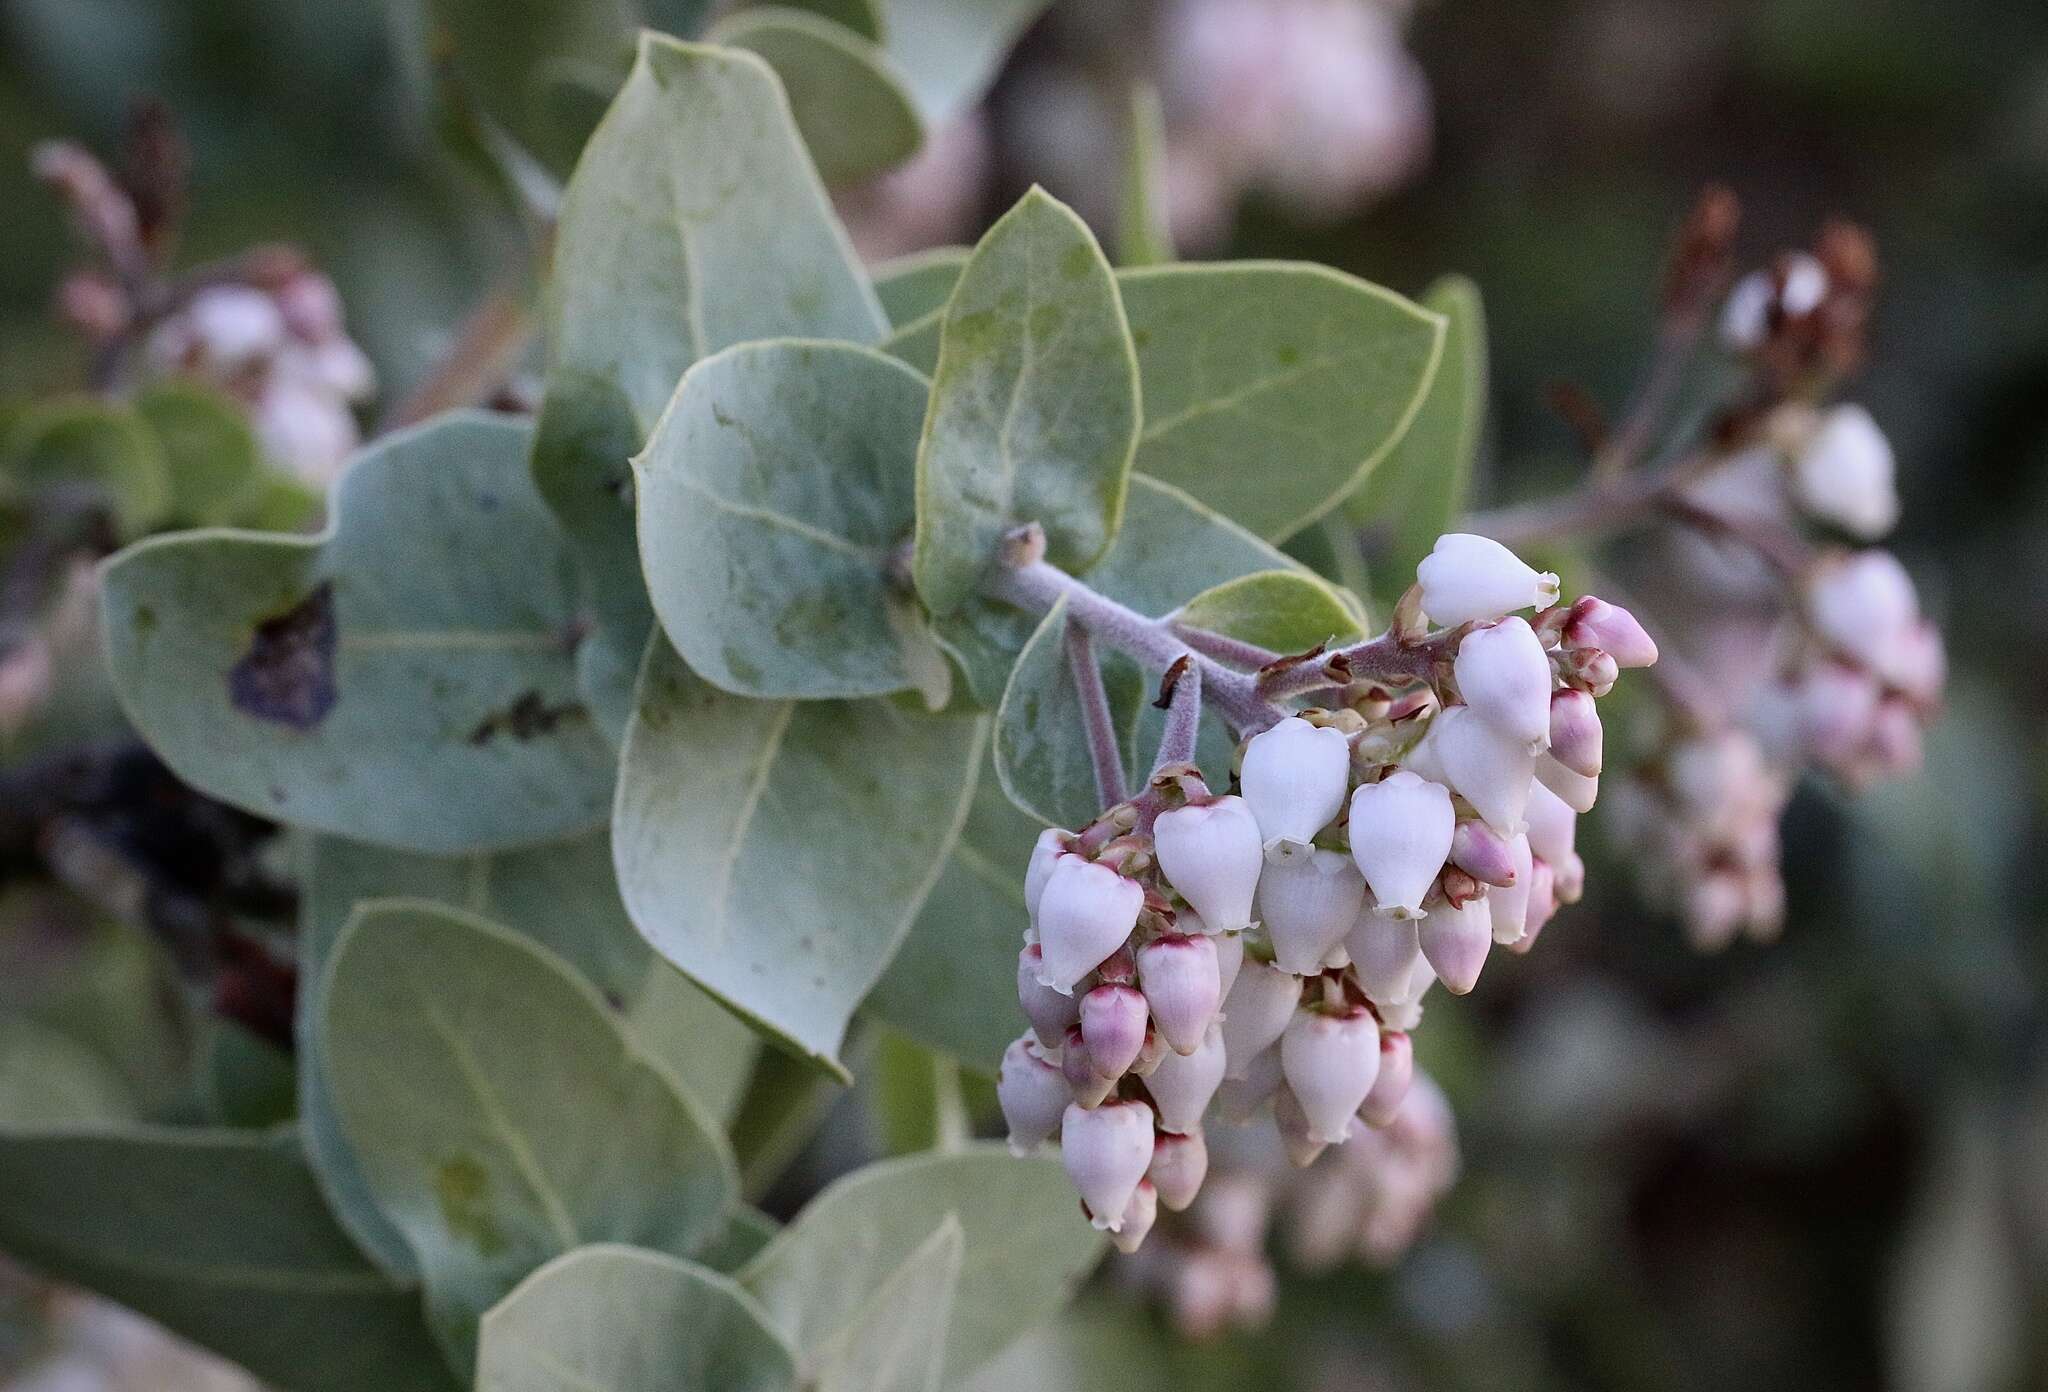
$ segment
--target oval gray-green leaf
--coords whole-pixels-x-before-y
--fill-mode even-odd
[[[25,408],[7,422],[4,438],[0,438],[0,463],[10,484],[34,488],[62,484],[85,485],[102,491],[121,536],[134,536],[160,522],[172,500],[161,443],[145,421],[130,407],[93,398],[81,397],[44,402]]]
[[[958,1218],[950,1212],[928,1238],[875,1288],[863,1307],[826,1343],[807,1358],[816,1392],[936,1392],[944,1371],[945,1341],[932,1335],[948,1326],[963,1262],[965,1239]]]
[[[746,696],[817,699],[881,695],[912,687],[904,627],[914,607],[894,591],[887,572],[892,552],[913,525],[916,455],[928,384],[912,370],[876,350],[839,343],[777,340],[729,348],[692,366],[636,462],[640,551],[651,598],[662,628],[693,670],[722,689]]]
[[[332,529],[316,538],[212,530],[152,539],[121,552],[102,572],[110,669],[122,704],[149,743],[185,781],[228,802],[291,824],[389,845],[445,853],[501,848],[556,838],[601,824],[609,804],[614,757],[576,686],[575,648],[583,628],[569,556],[524,467],[529,431],[510,420],[463,412],[384,439],[358,459],[336,488]]]
[[[302,1125],[310,1158],[337,1217],[379,1265],[397,1275],[417,1277],[417,1265],[404,1238],[379,1209],[341,1132],[326,1080],[316,990],[340,930],[359,903],[396,898],[428,900],[477,915],[528,937],[559,955],[600,992],[640,1049],[666,1065],[685,1090],[716,1118],[728,1118],[745,1086],[759,1045],[753,1032],[650,950],[627,918],[615,884],[609,833],[602,829],[576,839],[513,852],[450,858],[403,853],[333,837],[308,837],[300,858],[298,1069]]]
[[[973,249],[965,247],[945,246],[900,256],[874,267],[871,272],[874,288],[894,331],[899,332],[915,322],[941,315]]]
[[[359,907],[337,941],[319,999],[323,1057],[340,1128],[374,1200],[410,1245],[425,1281],[430,1322],[452,1364],[465,1374],[472,1365],[477,1321],[525,1275],[546,1260],[589,1242],[620,1241],[685,1255],[719,1236],[735,1201],[737,1179],[721,1133],[667,1072],[632,1044],[596,991],[547,950],[482,920],[422,902],[387,901]]]
[[[1095,562],[1114,540],[1122,519],[1139,419],[1137,363],[1113,274],[1088,228],[1072,211],[1035,187],[989,230],[971,256],[948,303],[918,458],[914,575],[919,593],[934,614],[952,613],[971,599],[1003,533],[1023,522],[1042,524],[1052,561],[1077,571]]]
[[[1146,414],[1135,467],[1178,487],[1269,540],[1281,540],[1320,517],[1355,488],[1408,430],[1436,369],[1445,329],[1442,317],[1382,288],[1327,268],[1307,264],[1248,262],[1148,267],[1124,271],[1117,276],[1142,372]]]
[[[878,0],[883,40],[900,71],[904,73],[928,125],[934,128],[978,101],[993,79],[1003,59],[1031,21],[1046,8],[1047,0]]]
[[[1254,573],[1209,589],[1182,605],[1173,617],[1191,627],[1214,632],[1282,654],[1302,653],[1320,644],[1355,641],[1363,637],[1363,614],[1351,597],[1316,576],[1299,570],[1277,570]]]
[[[941,870],[966,814],[986,731],[982,722],[968,717],[919,715],[887,702],[768,702],[730,696],[696,677],[659,637],[650,648],[623,751],[613,834],[617,877],[628,913],[657,952],[784,1045],[844,1074],[836,1055],[852,1012],[888,964]]]
[[[541,1266],[484,1316],[481,1329],[476,1392],[789,1392],[797,1380],[793,1355],[750,1296],[733,1281],[694,1263],[631,1246],[596,1244],[576,1249]]]
[[[425,0],[435,28],[437,49],[457,79],[498,125],[557,175],[569,168],[588,133],[587,122],[566,121],[558,90],[566,82],[592,87],[600,94],[609,93],[623,75],[631,53],[631,34],[640,21],[639,6],[627,0],[575,0],[571,3],[500,4],[487,0]]]
[[[0,1127],[0,1248],[52,1276],[96,1291],[233,1360],[265,1381],[304,1392],[453,1392],[455,1385],[422,1320],[418,1289],[394,1282],[371,1266],[332,1221],[291,1134],[125,1126],[52,1128]]]
[[[803,1357],[826,1346],[857,1314],[876,1285],[905,1261],[949,1213],[960,1223],[965,1244],[950,1326],[946,1330],[944,1367],[948,1379],[962,1379],[1032,1326],[1056,1312],[1099,1255],[1102,1239],[1077,1212],[1071,1184],[1055,1158],[1016,1159],[999,1144],[978,1144],[960,1152],[887,1161],[856,1171],[830,1185],[739,1274]]]
[[[884,48],[844,24],[797,7],[769,5],[744,8],[721,21],[707,36],[708,42],[752,51],[774,67],[787,94],[794,119],[820,175],[829,184],[848,183],[902,162],[916,152],[925,137],[921,118]]]
[[[1368,574],[1376,577],[1375,591],[1397,595],[1412,579],[1415,567],[1464,509],[1485,425],[1489,374],[1483,303],[1477,286],[1462,276],[1447,276],[1432,284],[1422,297],[1422,305],[1444,316],[1448,327],[1442,362],[1413,426],[1346,504],[1342,515],[1354,532],[1349,544],[1363,550]]]

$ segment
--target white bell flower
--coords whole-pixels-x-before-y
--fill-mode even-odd
[[[1227,796],[1162,812],[1156,819],[1153,832],[1156,858],[1166,879],[1194,909],[1210,932],[1239,931],[1250,924],[1255,890],[1264,858],[1259,825],[1244,798]]]
[[[1417,577],[1422,589],[1422,609],[1434,623],[1448,627],[1500,617],[1515,611],[1555,604],[1560,594],[1557,575],[1534,570],[1497,541],[1470,534],[1447,534],[1438,538],[1431,554],[1418,565]]]
[[[1145,895],[1141,885],[1106,865],[1092,862],[1074,853],[1059,855],[1041,894],[1039,919],[1042,984],[1062,994],[1071,994],[1076,984],[1125,943],[1135,925]]]
[[[1334,1012],[1318,1008],[1299,1010],[1280,1041],[1285,1080],[1308,1123],[1308,1139],[1321,1144],[1339,1144],[1348,1139],[1351,1123],[1377,1078],[1381,1058],[1378,1021],[1363,1007],[1353,1006]]]
[[[1539,753],[1550,742],[1551,696],[1554,684],[1549,655],[1528,622],[1518,616],[1511,616],[1491,625],[1473,630],[1460,641],[1454,661],[1454,676],[1466,705],[1503,734]]]
[[[1320,972],[1331,949],[1339,944],[1357,917],[1367,885],[1352,859],[1341,852],[1319,849],[1306,856],[1268,863],[1260,878],[1256,902],[1257,911],[1281,971],[1306,976]]]
[[[1352,793],[1349,824],[1352,857],[1382,912],[1397,918],[1423,916],[1422,903],[1450,854],[1457,823],[1449,789],[1407,770],[1396,770],[1377,783],[1362,785]]]
[[[1072,1104],[1064,1112],[1061,1130],[1062,1160],[1067,1174],[1079,1191],[1097,1230],[1119,1231],[1135,1191],[1150,1164],[1153,1150],[1154,1116],[1151,1108],[1139,1100],[1111,1100],[1091,1110]]]
[[[1342,807],[1350,769],[1349,743],[1341,730],[1316,726],[1299,717],[1289,717],[1250,739],[1245,749],[1240,779],[1243,795],[1256,818],[1266,856],[1274,860],[1306,854],[1315,835],[1336,818]]]

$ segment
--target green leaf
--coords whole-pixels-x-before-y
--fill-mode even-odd
[[[1349,549],[1364,547],[1369,572],[1382,577],[1378,588],[1392,595],[1405,588],[1417,565],[1464,509],[1485,423],[1489,376],[1484,311],[1478,287],[1464,277],[1448,276],[1431,285],[1420,303],[1444,316],[1448,326],[1442,363],[1411,429],[1346,504],[1342,514],[1354,530]]]
[[[613,682],[589,689],[611,693],[622,720],[630,684],[651,620],[635,544],[630,465],[691,362],[736,343],[785,335],[874,343],[887,324],[805,151],[774,72],[755,55],[644,36],[631,76],[589,142],[563,195],[546,319],[551,353],[533,460],[535,478],[575,546],[599,621],[595,649]]]
[[[1131,86],[1117,230],[1117,262],[1122,267],[1151,266],[1175,261],[1172,233],[1167,220],[1164,158],[1165,134],[1163,113],[1157,88],[1141,81]]]
[[[928,126],[933,128],[978,101],[993,80],[1004,57],[1030,23],[1045,9],[1049,0],[878,0],[883,33],[889,53],[905,76]]]
[[[911,603],[889,580],[890,555],[913,527],[916,451],[928,386],[918,374],[875,350],[848,344],[778,340],[729,348],[692,366],[636,464],[641,552],[651,598],[662,627],[692,670],[726,691],[757,697],[844,698],[894,693],[913,684],[906,648],[922,634]]]
[[[773,66],[787,93],[792,115],[821,177],[830,185],[851,182],[899,163],[916,153],[925,136],[920,115],[887,53],[871,39],[837,21],[782,4],[742,9],[725,19],[707,37],[708,41],[753,52]]]
[[[967,1140],[971,1130],[961,1086],[959,1065],[952,1059],[936,1053],[894,1029],[877,1029],[871,1058],[856,1090],[882,1154],[898,1155],[954,1149]]]
[[[533,1272],[482,1319],[477,1392],[787,1392],[795,1386],[794,1357],[751,1297],[735,1283],[695,1263],[627,1246],[598,1244],[577,1248]]]
[[[697,1260],[702,1264],[722,1273],[737,1270],[760,1252],[781,1228],[781,1224],[771,1216],[751,1207],[742,1207],[735,1211],[725,1231],[716,1241],[697,1253]]]
[[[597,992],[545,949],[480,919],[422,902],[388,901],[359,907],[336,945],[318,1001],[325,1068],[341,1129],[380,1208],[405,1236],[426,1280],[428,1318],[454,1367],[469,1369],[478,1319],[536,1265],[587,1242],[623,1241],[684,1255],[718,1236],[733,1204],[738,1182],[721,1134],[664,1069],[632,1044]]]
[[[576,107],[565,102],[563,88],[585,87],[608,95],[624,74],[631,52],[631,35],[639,21],[638,6],[623,0],[426,0],[427,12],[438,30],[436,48],[457,78],[491,119],[557,174],[571,166],[590,128],[587,121],[573,118]]]
[[[866,39],[879,41],[883,36],[882,19],[879,8],[879,0],[781,0],[781,3],[806,11],[837,23]]]
[[[876,1288],[866,1304],[808,1360],[815,1371],[811,1384],[820,1392],[936,1392],[943,1372],[944,1341],[932,1336],[948,1325],[963,1262],[964,1236],[959,1220],[950,1213],[920,1246]]]
[[[222,1126],[255,1129],[292,1121],[296,1113],[293,1059],[288,1053],[233,1022],[219,1020],[209,1031],[201,1085],[207,1110]]]
[[[131,407],[82,397],[46,402],[26,408],[10,421],[0,445],[0,472],[12,486],[34,489],[70,483],[102,490],[122,536],[138,535],[161,521],[171,501],[162,448],[155,434]]]
[[[881,1281],[904,1262],[949,1213],[958,1218],[964,1249],[952,1319],[946,1331],[944,1367],[949,1380],[964,1378],[1020,1334],[1057,1311],[1102,1250],[1100,1237],[1077,1212],[1071,1184],[1055,1158],[1017,1160],[1000,1144],[982,1144],[953,1154],[919,1156],[884,1162],[857,1171],[828,1186],[740,1275],[803,1357],[823,1347],[856,1316]]]
[[[950,614],[970,600],[1003,532],[1021,523],[1039,522],[1047,532],[1049,559],[1073,570],[1087,567],[1109,547],[1122,520],[1139,418],[1137,364],[1113,276],[1090,231],[1073,212],[1035,187],[985,234],[962,273],[944,316],[939,356],[917,459],[917,516],[914,573],[918,591],[934,614]]]
[[[1027,921],[1022,888],[1025,866],[1041,824],[1020,812],[1005,794],[989,763],[984,762],[964,828],[909,934],[862,1008],[897,1029],[982,1074],[992,1073],[1004,1049],[1023,1027],[1015,995],[1016,960]]]
[[[230,398],[194,382],[172,378],[154,385],[136,397],[135,410],[158,438],[166,468],[170,518],[179,525],[228,525],[237,521],[238,496],[257,482],[263,471],[257,440],[243,413]]]
[[[900,332],[915,323],[929,319],[934,327],[933,340],[936,345],[936,325],[971,253],[971,248],[948,246],[917,252],[885,262],[872,270],[875,291],[894,331]]]
[[[393,1282],[368,1264],[330,1218],[292,1135],[131,1126],[119,1128],[0,1128],[0,1248],[54,1277],[91,1288],[240,1363],[261,1379],[298,1392],[452,1392],[454,1385],[421,1319],[418,1290]]]
[[[655,949],[706,989],[788,1047],[844,1075],[837,1053],[852,1011],[886,967],[936,879],[964,819],[985,735],[983,723],[966,717],[921,717],[890,703],[781,703],[730,697],[693,675],[663,641],[651,646],[622,754],[614,849],[620,890],[633,920]]]
[[[479,915],[525,936],[558,954],[605,997],[640,1050],[666,1065],[690,1095],[715,1117],[728,1118],[748,1080],[758,1043],[754,1033],[651,951],[627,918],[614,881],[609,833],[603,829],[576,839],[515,852],[454,858],[407,854],[332,837],[309,838],[300,860],[300,993],[298,1056],[300,1103],[308,1151],[337,1216],[379,1265],[398,1275],[417,1274],[411,1249],[375,1203],[336,1119],[315,1021],[322,1015],[315,993],[336,939],[355,906],[369,899],[424,899]]]
[[[1364,637],[1364,618],[1359,606],[1350,596],[1318,578],[1298,570],[1277,570],[1256,573],[1210,588],[1181,607],[1176,617],[1188,626],[1221,634],[1284,654],[1300,653],[1326,642],[1352,642]]]
[[[1436,368],[1445,329],[1441,317],[1381,288],[1326,268],[1300,264],[1250,262],[1138,268],[1117,277],[1142,370],[1146,414],[1135,467],[1176,486],[1271,541],[1285,538],[1320,517],[1357,486],[1409,428]]]
[[[333,527],[315,539],[213,530],[145,541],[116,556],[104,570],[104,608],[112,673],[122,703],[146,740],[185,781],[225,801],[291,824],[406,848],[452,853],[550,840],[603,822],[611,790],[613,754],[577,692],[574,649],[582,627],[568,555],[523,466],[528,431],[510,420],[460,413],[387,438],[358,459],[337,486]]]
[[[101,1054],[62,1031],[30,1017],[9,1012],[0,1014],[0,1126],[45,1126],[131,1118],[137,1109],[121,1074]]]

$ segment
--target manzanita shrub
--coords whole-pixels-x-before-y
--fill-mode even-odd
[[[865,268],[835,218],[825,184],[887,167],[978,89],[1033,5],[843,4],[738,10],[697,43],[647,31],[621,72],[618,19],[563,5],[556,23],[451,1],[431,6],[481,147],[558,190],[537,413],[451,411],[376,437],[339,473],[320,534],[292,532],[310,504],[216,396],[176,383],[12,421],[4,438],[17,477],[81,477],[114,499],[126,547],[99,574],[107,668],[126,717],[190,789],[291,831],[298,906],[291,1056],[216,1056],[208,1126],[79,1090],[0,1119],[0,1249],[128,1304],[289,1390],[927,1389],[957,1385],[1063,1303],[1111,1235],[1127,1252],[1198,1197],[1211,1164],[1204,1118],[1268,1115],[1297,1165],[1339,1146],[1408,1186],[1370,1244],[1399,1247],[1456,1168],[1448,1112],[1409,1043],[1428,989],[1470,990],[1492,944],[1523,950],[1584,882],[1573,834],[1603,771],[1600,699],[1659,648],[1626,608],[1578,596],[1480,531],[1541,544],[1655,510],[1752,543],[1794,602],[1786,697],[1839,765],[1894,764],[1939,694],[1938,649],[1895,565],[1815,545],[1792,512],[1717,514],[1702,483],[1761,449],[1821,522],[1874,536],[1890,466],[1859,420],[1814,414],[1861,287],[1843,258],[1781,262],[1737,290],[1723,338],[1752,383],[1686,465],[1631,484],[1645,440],[1621,440],[1586,493],[1460,526],[1484,401],[1483,329],[1473,288],[1447,279],[1416,301],[1316,265],[1172,262],[1146,219],[1151,172],[1137,159],[1118,262],[1067,206],[1033,188],[971,247]],[[1777,813],[1720,750],[1755,738],[1667,678],[1669,759],[1651,768],[1703,941],[1774,924],[1762,863],[1704,851]],[[879,1028],[918,1061],[930,1124],[911,1153],[841,1176],[781,1226],[756,1207],[820,1083],[848,1082]],[[174,307],[181,361],[285,339],[331,409],[365,384],[313,288],[259,266]],[[1709,200],[1690,228],[1667,313],[1699,328],[1728,240]],[[995,1076],[1011,1145],[964,1138],[958,1072]],[[93,174],[57,155],[44,172],[77,207],[93,207]],[[702,6],[649,4],[645,20],[692,33]],[[1849,687],[1870,728],[1839,729]]]

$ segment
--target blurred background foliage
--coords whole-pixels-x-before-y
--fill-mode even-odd
[[[1786,823],[1790,919],[1783,943],[1696,958],[1593,837],[1591,893],[1529,958],[1498,964],[1471,999],[1436,1004],[1422,1049],[1458,1112],[1468,1169],[1431,1230],[1392,1272],[1287,1279],[1271,1329],[1190,1348],[1105,1281],[1072,1317],[1006,1360],[1018,1386],[1043,1386],[1055,1359],[1075,1386],[1493,1388],[1895,1387],[1915,1392],[2048,1386],[2048,1054],[2044,1054],[2044,738],[2048,682],[2048,8],[1999,0],[1436,0],[1415,14],[1406,41],[1432,89],[1432,149],[1406,185],[1335,223],[1306,224],[1254,197],[1216,252],[1323,259],[1413,294],[1447,269],[1470,274],[1486,295],[1494,370],[1486,501],[1563,486],[1578,467],[1572,434],[1545,406],[1547,386],[1565,380],[1616,406],[1641,366],[1664,241],[1701,183],[1719,179],[1742,196],[1747,260],[1802,243],[1831,214],[1867,225],[1884,255],[1884,282],[1869,369],[1857,390],[1897,445],[1906,515],[1895,542],[1947,632],[1956,675],[1922,775],[1854,799],[1809,786]],[[133,98],[160,95],[184,122],[195,156],[186,261],[276,239],[302,244],[335,279],[391,402],[419,380],[524,237],[507,206],[442,152],[382,5],[311,0],[0,0],[0,395],[76,390],[85,353],[49,312],[52,289],[75,256],[59,210],[28,175],[29,147],[56,135],[111,149]],[[787,1184],[887,1141],[853,1093]],[[999,139],[982,206],[997,211],[1034,177],[1086,204]],[[1056,23],[1025,39],[1022,68],[1065,39]],[[137,959],[122,969],[145,990],[153,968]]]

